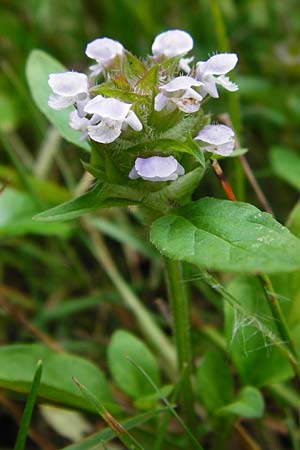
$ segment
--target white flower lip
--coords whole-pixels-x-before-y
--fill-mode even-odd
[[[117,55],[122,56],[124,49],[121,43],[112,39],[104,37],[105,38],[98,38],[89,43],[86,48],[86,55],[90,58],[95,60],[99,63],[103,63],[105,65],[110,63]]]
[[[200,71],[205,73],[205,75],[222,75],[226,74],[233,69],[236,65],[238,61],[238,56],[234,53],[222,53],[214,55],[204,62],[201,61],[195,66],[200,69]]]
[[[177,56],[184,55],[188,52],[193,48],[193,40],[191,36],[186,32],[178,29],[174,29],[161,33],[157,35],[152,45],[152,52],[154,57],[158,57],[163,56],[169,58]]]
[[[209,152],[218,154],[223,156],[227,156],[231,154],[234,148],[234,133],[231,128],[221,124],[217,125],[206,125],[198,134],[194,139],[200,142],[201,150]]]
[[[126,117],[132,105],[130,103],[126,103],[114,98],[105,98],[100,95],[98,95],[95,97],[86,104],[84,109],[86,113],[99,115],[100,117],[107,118],[114,120],[124,120]]]
[[[105,144],[115,141],[120,135],[123,129],[129,126],[136,131],[141,131],[143,127],[142,124],[136,114],[130,109],[132,104],[123,102],[114,98],[106,98],[100,95],[98,95],[86,104],[84,109],[85,113],[92,114],[92,118],[90,120],[90,124],[87,129],[89,137],[94,141]]]
[[[156,111],[160,111],[167,106],[171,110],[177,107],[182,111],[186,113],[193,113],[198,111],[200,107],[200,103],[202,99],[202,95],[191,87],[199,87],[203,85],[203,83],[194,79],[194,78],[187,76],[180,76],[175,78],[168,83],[164,85],[159,88],[161,92],[155,97],[154,108]]]
[[[196,65],[196,78],[203,82],[203,86],[199,87],[200,92],[203,96],[207,94],[217,99],[219,96],[217,88],[217,84],[222,86],[229,91],[233,92],[238,90],[238,86],[234,83],[225,75],[234,68],[238,60],[237,54],[232,53],[221,53],[213,56],[206,61],[199,61]]]
[[[166,157],[156,156],[145,158],[137,158],[133,168],[129,174],[129,178],[134,179],[141,178],[147,181],[157,182],[162,181],[172,181],[177,179],[181,175],[185,173],[184,169],[173,156]]]
[[[74,97],[88,92],[88,79],[86,75],[82,73],[75,72],[69,71],[70,72],[57,73],[53,73],[49,75],[48,83],[52,90],[54,94],[65,97]]]
[[[88,79],[86,75],[82,73],[75,72],[69,71],[71,72],[55,73],[49,75],[48,83],[53,92],[49,97],[48,104],[51,108],[59,110],[66,108],[74,104],[77,106],[78,112],[81,117],[84,116],[83,110],[84,104],[89,100],[88,89]]]
[[[176,91],[189,89],[193,86],[199,86],[203,85],[203,83],[189,76],[178,76],[172,80],[168,83],[164,85],[159,88],[161,91],[170,92],[176,92]]]

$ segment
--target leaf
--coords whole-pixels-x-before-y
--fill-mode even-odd
[[[138,79],[144,76],[145,72],[146,72],[146,68],[142,61],[135,56],[130,52],[129,51],[125,51],[124,64],[124,73],[126,77],[131,84],[135,84]]]
[[[300,267],[300,241],[295,237],[284,227],[277,222],[267,213],[263,213],[253,206],[245,203],[209,198],[204,198],[172,211],[174,213],[164,216],[156,220],[151,226],[151,241],[165,256],[195,264],[203,268],[203,266],[215,270],[246,273],[271,273],[292,271]]]
[[[72,230],[68,224],[43,224],[33,221],[31,217],[37,213],[37,208],[35,203],[29,195],[12,188],[7,187],[0,195],[0,235],[10,236],[14,236],[27,234],[48,235],[68,236]]]
[[[296,152],[287,148],[279,147],[273,147],[270,154],[271,162],[271,166],[276,175],[285,181],[293,187],[299,191],[300,191],[300,155]]]
[[[69,115],[73,108],[71,107],[61,110],[54,110],[48,106],[48,100],[51,90],[48,84],[48,78],[50,73],[63,72],[67,70],[64,66],[51,56],[44,52],[36,49],[31,52],[27,61],[26,68],[26,75],[32,96],[37,106],[47,118],[58,130],[62,136],[68,141],[85,150],[89,151],[90,147],[87,141],[80,141],[81,132],[75,131],[69,127]]]
[[[109,367],[113,377],[114,381],[120,389],[122,389],[126,394],[135,399],[149,394],[153,394],[153,390],[146,379],[136,369],[128,360],[127,357],[129,357],[143,368],[156,384],[159,384],[159,373],[156,361],[152,354],[145,344],[138,338],[124,330],[117,330],[113,335],[108,350],[108,359]]]
[[[49,400],[54,403],[73,407],[95,412],[91,406],[81,395],[71,379],[73,375],[83,380],[90,390],[103,402],[110,403],[111,399],[107,382],[101,370],[90,362],[80,357],[64,353],[57,353],[40,344],[23,344],[21,345],[12,345],[0,347],[0,386],[15,392],[23,393],[27,394],[30,390],[33,376],[37,361],[42,359],[43,363],[43,372],[38,393],[39,397],[45,400]]]
[[[151,67],[145,74],[137,83],[135,88],[137,93],[144,95],[149,95],[154,94],[156,89],[157,89],[157,81],[158,77],[159,65],[154,65],[156,66]]]
[[[208,412],[213,413],[219,408],[232,401],[233,397],[233,380],[229,368],[221,354],[216,351],[207,351],[201,360],[201,361],[196,373],[197,387],[197,393],[200,400],[203,405]]]
[[[293,375],[289,363],[274,344],[253,322],[254,318],[261,324],[261,329],[265,326],[270,330],[276,341],[281,342],[277,335],[277,330],[268,305],[265,296],[261,283],[256,279],[244,276],[245,277],[238,277],[228,285],[227,290],[243,308],[244,314],[238,311],[226,302],[225,305],[225,324],[228,346],[231,357],[244,384],[249,384],[259,387],[286,380]]]
[[[111,198],[108,194],[104,184],[97,184],[92,190],[76,198],[50,209],[36,215],[34,219],[38,221],[47,222],[64,221],[76,218],[100,208],[105,208],[131,205],[137,203],[132,200],[120,198]]]
[[[42,372],[42,362],[40,359],[37,363],[32,383],[28,397],[26,403],[21,421],[14,448],[14,450],[24,450],[25,446],[27,435],[31,420],[33,410],[36,400]]]
[[[225,415],[232,414],[243,417],[248,418],[259,418],[263,416],[264,412],[264,401],[262,396],[259,390],[255,388],[250,386],[245,386],[240,392],[237,397],[235,401],[219,409],[216,413],[223,416]]]

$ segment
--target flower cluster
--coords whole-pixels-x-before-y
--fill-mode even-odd
[[[227,156],[234,150],[234,132],[226,125],[210,125],[203,122],[202,100],[207,97],[219,98],[218,85],[229,91],[236,91],[239,87],[226,76],[235,66],[238,59],[236,54],[232,53],[215,54],[206,61],[193,62],[194,58],[186,55],[193,49],[193,38],[183,30],[171,30],[159,34],[155,39],[152,46],[152,53],[145,61],[141,61],[125,49],[119,42],[105,37],[96,39],[87,45],[85,54],[95,62],[90,67],[90,75],[73,71],[50,74],[49,85],[52,91],[48,103],[51,108],[59,110],[74,105],[69,121],[70,127],[81,132],[81,139],[88,138],[92,141],[109,147],[111,152],[122,149],[138,149],[127,175],[132,180],[139,178],[149,181],[172,181],[185,174],[185,169],[173,155],[172,150],[168,151],[159,148],[160,139],[171,136],[175,140],[184,142],[188,135],[194,139],[202,151]],[[147,143],[153,139],[159,143],[150,154]],[[197,116],[200,120],[188,121],[190,116]],[[177,126],[181,123],[185,123],[183,127]],[[174,130],[180,130],[177,135]]]

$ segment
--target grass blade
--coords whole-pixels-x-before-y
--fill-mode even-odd
[[[110,428],[105,428],[105,429],[95,433],[78,443],[72,444],[64,448],[63,450],[95,450],[96,446],[103,443],[107,442],[115,437],[114,431]],[[163,411],[167,408],[159,408],[154,411],[150,411],[145,413],[140,414],[129,419],[122,421],[121,426],[128,431],[150,420]]]
[[[91,392],[74,377],[73,376],[73,380],[81,391],[83,395],[90,403],[94,405],[97,411],[102,418],[108,425],[112,429],[115,434],[128,450],[145,450],[143,446],[138,443],[133,436],[131,436],[127,430],[113,417]]]
[[[32,384],[31,389],[26,402],[25,406],[24,411],[17,436],[16,442],[13,450],[24,450],[27,436],[31,420],[33,410],[36,399],[38,394],[38,390],[40,382],[42,371],[42,362],[40,359],[37,364]]]
[[[174,408],[158,387],[152,380],[146,372],[138,364],[134,362],[131,358],[127,357],[128,360],[141,372],[157,393],[161,399],[172,413],[177,420],[185,431],[189,437],[195,449],[200,450],[204,450],[200,443],[197,440],[193,434],[180,417],[177,413]]]

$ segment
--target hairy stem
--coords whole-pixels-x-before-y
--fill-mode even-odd
[[[190,333],[190,316],[189,301],[183,277],[183,270],[180,262],[165,258],[166,275],[169,299],[172,313],[173,330],[177,353],[177,362],[180,373],[185,372],[182,382],[181,398],[184,412],[188,424],[193,430],[196,422],[193,401],[193,395],[191,378],[192,372],[192,355]]]

